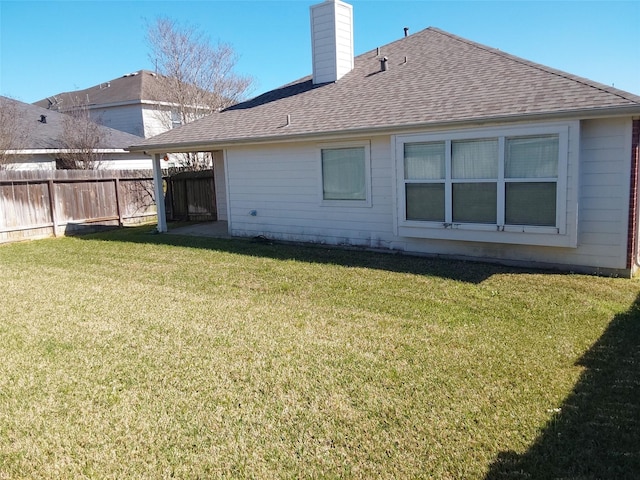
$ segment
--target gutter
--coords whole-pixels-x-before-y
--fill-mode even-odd
[[[187,152],[206,151],[240,145],[255,145],[273,143],[287,143],[331,137],[338,139],[346,137],[351,138],[357,135],[361,136],[373,134],[396,134],[414,130],[467,126],[474,127],[497,123],[516,122],[523,123],[531,121],[554,120],[580,120],[607,117],[635,115],[640,114],[640,103],[626,106],[597,108],[528,114],[501,115],[490,117],[472,118],[448,121],[432,122],[425,122],[402,125],[390,125],[378,127],[362,127],[344,130],[339,130],[282,135],[271,135],[260,137],[239,137],[208,141],[196,141],[177,143],[147,144],[133,145],[125,149],[129,151],[144,152],[148,154],[181,153]]]
[[[54,149],[32,149],[10,150],[4,151],[9,155],[29,155],[44,154],[67,153],[71,152],[76,153],[82,153],[83,150],[66,149],[62,148],[58,148]],[[122,154],[133,153],[134,151],[122,148],[108,148],[106,149],[96,149],[95,151],[98,153],[113,153]],[[139,153],[137,150],[135,153]]]
[[[111,108],[124,106],[137,105],[163,106],[170,107],[177,107],[181,105],[175,103],[163,101],[159,101],[140,99],[132,99],[109,103],[94,103],[86,105],[87,110],[92,110],[106,108]],[[56,111],[63,113],[67,111],[71,110],[75,107],[68,108],[63,108]],[[189,108],[204,108],[202,107],[186,106]]]

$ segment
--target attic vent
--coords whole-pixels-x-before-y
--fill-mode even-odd
[[[380,61],[381,67],[381,71],[387,71],[388,57],[384,56]]]

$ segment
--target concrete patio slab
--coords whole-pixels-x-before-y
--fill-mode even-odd
[[[224,221],[218,221],[214,222],[207,222],[182,226],[170,229],[167,233],[175,235],[185,235],[216,238],[232,238],[228,232],[228,222]]]

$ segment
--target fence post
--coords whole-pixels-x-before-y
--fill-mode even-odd
[[[53,179],[49,179],[47,183],[48,185],[49,200],[51,217],[53,225],[53,231],[54,237],[58,237],[59,235],[57,223],[56,199],[55,196],[55,185]]]
[[[122,227],[124,223],[123,221],[123,217],[120,196],[120,182],[118,177],[117,176],[114,180],[116,203],[118,218],[118,227]]]
[[[157,211],[157,218],[158,220],[157,229],[159,233],[167,232],[167,228],[165,206],[164,200],[163,179],[160,161],[160,154],[154,154],[153,163],[153,171],[156,207]]]

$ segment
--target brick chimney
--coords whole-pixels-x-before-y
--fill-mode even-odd
[[[313,77],[313,84],[334,82],[352,70],[354,65],[353,28],[353,8],[350,4],[337,0],[327,0],[310,7],[312,47]]]

